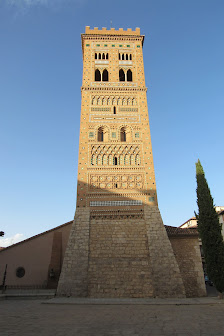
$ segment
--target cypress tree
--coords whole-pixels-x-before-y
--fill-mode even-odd
[[[202,245],[204,253],[205,262],[207,267],[207,272],[208,276],[213,282],[216,288],[220,293],[224,293],[224,244],[222,235],[221,230],[221,225],[219,221],[217,212],[215,211],[213,199],[210,192],[203,168],[199,160],[196,164],[197,196],[198,214],[195,213],[197,219],[198,225],[198,229],[200,237],[202,241]]]

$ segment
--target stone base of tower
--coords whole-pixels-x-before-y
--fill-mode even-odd
[[[62,270],[58,286],[57,295],[64,296],[106,298],[126,297],[144,298],[149,297],[158,297],[162,298],[169,297],[185,297],[185,290],[181,274],[168,237],[162,221],[158,207],[153,207],[145,206],[141,213],[135,213],[123,214],[119,212],[106,216],[101,213],[91,213],[89,208],[81,208],[77,209],[68,244],[64,259]]]

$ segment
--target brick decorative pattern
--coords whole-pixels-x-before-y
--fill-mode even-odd
[[[65,255],[57,293],[61,295],[72,295],[78,297],[184,297],[192,294],[187,287],[187,280],[191,276],[180,256],[176,259],[161,218],[157,204],[157,198],[148,113],[142,48],[144,39],[140,34],[140,29],[133,30],[111,30],[86,27],[86,32],[82,36],[83,62],[83,78],[81,92],[82,97],[80,127],[77,199],[77,209]],[[199,261],[194,264],[192,279],[199,279],[196,274],[200,268]],[[197,287],[202,286],[199,280]],[[195,259],[193,254],[190,259]],[[186,274],[186,280],[182,281]]]

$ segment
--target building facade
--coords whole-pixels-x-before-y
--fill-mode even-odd
[[[196,297],[206,295],[197,229],[179,228],[164,226],[158,208],[148,114],[142,48],[144,40],[139,28],[124,30],[88,28],[82,36],[83,64],[83,81],[81,90],[82,96],[78,169],[77,201],[74,221],[65,224],[0,250],[0,286],[4,289],[57,288],[57,295],[81,297]]]
[[[57,291],[58,295],[69,295],[81,297],[186,297],[186,290],[178,261],[175,256],[158,208],[148,113],[142,48],[144,40],[139,28],[123,30],[90,28],[86,27],[85,34],[82,34],[83,68],[82,96],[80,130],[77,197],[76,212],[65,254]],[[198,295],[205,295],[202,269],[197,263],[197,285]]]

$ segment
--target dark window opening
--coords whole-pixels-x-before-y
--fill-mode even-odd
[[[101,59],[101,53],[99,53],[99,59]]]
[[[119,60],[121,60],[121,54],[119,52]]]
[[[125,74],[122,68],[121,70],[120,68],[119,73],[119,81],[125,81]]]
[[[116,114],[116,107],[114,105],[113,110],[113,114]]]
[[[132,81],[132,71],[129,69],[127,72],[127,81]]]
[[[132,60],[132,55],[130,53],[130,60]]]
[[[118,186],[116,182],[115,187],[116,189]]]
[[[108,52],[106,55],[106,59],[110,58],[109,57]]]
[[[103,53],[102,55],[102,59],[105,59],[105,54]]]
[[[16,275],[18,278],[22,278],[25,274],[25,269],[22,267],[18,267],[16,271]]]
[[[103,135],[103,130],[100,128],[98,131],[98,141],[103,142],[104,134]]]
[[[126,59],[124,58],[124,54],[122,54],[122,60]]]
[[[104,81],[108,81],[108,72],[105,68],[103,71],[103,76],[102,80]]]
[[[97,53],[95,53],[95,59],[97,59]]]
[[[101,81],[101,74],[99,70],[97,68],[95,71],[95,81]]]
[[[118,163],[117,157],[115,157],[114,160],[114,164],[117,165]]]
[[[128,60],[128,54],[126,54],[126,60]]]
[[[120,135],[121,139],[122,142],[126,142],[126,133],[124,129],[122,127]]]

